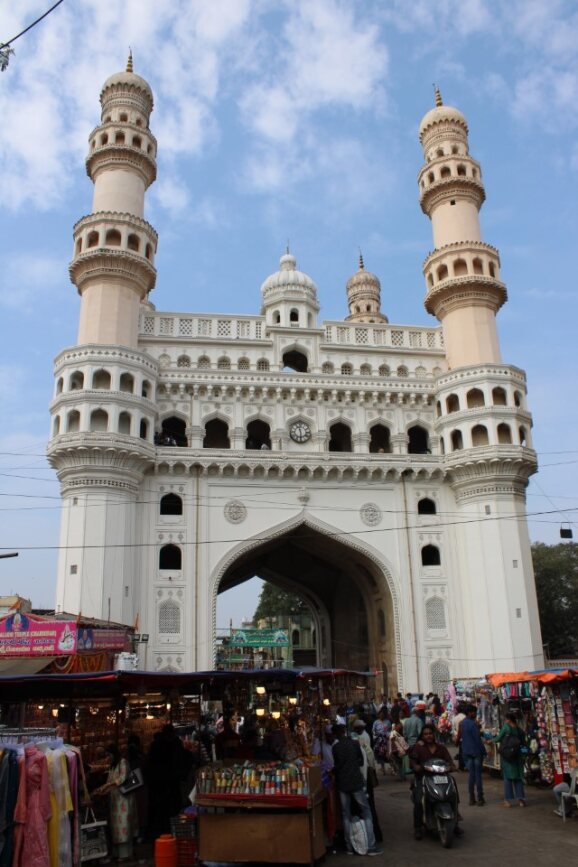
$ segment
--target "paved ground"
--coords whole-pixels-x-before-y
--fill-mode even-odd
[[[502,808],[502,785],[499,779],[484,777],[487,805],[481,808],[467,806],[466,774],[457,774],[461,794],[464,835],[461,839],[456,839],[451,850],[444,850],[437,839],[426,836],[419,842],[412,838],[412,812],[408,786],[394,781],[392,777],[380,778],[380,784],[376,792],[376,803],[384,836],[384,855],[372,858],[348,857],[344,852],[328,853],[323,867],[343,867],[358,864],[382,864],[409,867],[424,865],[428,867],[445,867],[449,864],[467,863],[467,867],[495,867],[507,864],[513,867],[536,865],[540,867],[554,867],[578,862],[578,818],[564,822],[552,813],[555,805],[551,791],[529,788],[527,792],[527,808]],[[136,864],[153,865],[155,861],[143,852]]]

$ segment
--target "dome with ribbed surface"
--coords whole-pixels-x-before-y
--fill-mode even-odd
[[[126,69],[113,74],[107,78],[101,90],[100,99],[102,103],[107,90],[119,86],[128,90],[135,89],[144,94],[150,102],[150,110],[152,110],[153,104],[153,94],[150,86],[146,80],[133,71],[133,64],[132,53],[130,51]]]
[[[296,258],[288,251],[280,258],[280,269],[271,275],[262,283],[261,290],[263,294],[269,294],[271,290],[284,289],[282,288],[304,290],[315,297],[317,293],[317,288],[315,282],[305,273],[297,269]]]
[[[463,127],[466,135],[468,131],[467,121],[464,115],[457,109],[451,106],[439,105],[429,111],[422,119],[419,130],[419,138],[421,143],[425,135],[429,128],[442,122],[456,123]]]

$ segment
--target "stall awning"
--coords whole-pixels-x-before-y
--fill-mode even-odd
[[[0,659],[0,676],[12,676],[17,677],[23,675],[33,675],[41,671],[53,662],[55,657],[36,657],[28,658],[13,657],[9,658]]]
[[[546,669],[529,672],[505,673],[497,673],[487,675],[487,680],[496,688],[508,683],[535,682],[546,684],[557,683],[578,677],[578,670],[574,669]]]

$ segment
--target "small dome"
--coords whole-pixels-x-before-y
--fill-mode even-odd
[[[102,88],[100,96],[101,102],[105,93],[109,88],[119,85],[129,88],[133,87],[141,91],[147,95],[150,101],[152,110],[153,100],[153,94],[149,84],[145,79],[133,72],[133,67],[132,54],[130,52],[126,70],[115,73],[107,78]]]
[[[360,261],[358,271],[348,279],[346,286],[348,293],[359,288],[364,287],[371,289],[377,290],[378,294],[381,290],[381,285],[378,277],[374,274],[365,270],[362,257],[360,255]]]
[[[447,121],[460,124],[464,129],[467,135],[468,127],[465,116],[457,109],[451,106],[441,105],[437,105],[424,116],[421,122],[419,130],[419,138],[421,143],[427,131],[433,125]]]
[[[270,275],[263,283],[260,290],[264,293],[274,289],[287,288],[293,288],[305,290],[310,293],[316,295],[317,289],[315,282],[305,273],[297,270],[297,265],[295,257],[287,251],[280,259],[280,270]]]

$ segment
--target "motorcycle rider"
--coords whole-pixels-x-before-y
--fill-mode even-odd
[[[421,840],[423,836],[423,778],[424,772],[423,765],[427,760],[437,758],[448,763],[452,772],[456,770],[454,762],[445,746],[436,742],[436,729],[432,724],[426,723],[422,728],[420,739],[411,749],[409,755],[411,767],[415,775],[415,780],[413,788],[414,820],[414,836],[416,840]],[[454,834],[460,837],[463,832],[456,823]],[[459,817],[456,803],[456,816]]]

